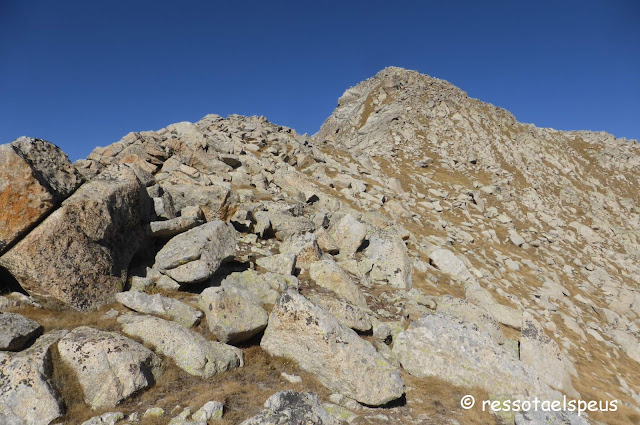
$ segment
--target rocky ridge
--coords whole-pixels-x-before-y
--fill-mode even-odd
[[[52,144],[27,137],[0,147],[0,198],[10,201],[0,213],[0,265],[2,273],[0,372],[0,419],[7,423],[297,423],[300,417],[310,423],[609,423],[632,424],[640,420],[640,297],[638,175],[640,160],[637,142],[588,131],[557,131],[520,123],[508,112],[472,98],[447,82],[399,68],[388,68],[345,92],[317,135],[307,137],[258,117],[208,115],[196,123],[177,123],[158,131],[133,133],[73,164]],[[542,415],[525,412],[495,415],[458,407],[463,394],[498,400],[519,398],[619,400],[618,412]],[[43,403],[29,404],[35,393]]]

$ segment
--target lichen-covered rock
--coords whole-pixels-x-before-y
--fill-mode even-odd
[[[219,221],[213,221],[187,231],[172,238],[156,255],[154,268],[166,274],[176,281],[185,284],[202,282],[212,276],[221,264],[235,255],[236,251],[236,232],[232,225]]]
[[[362,244],[367,234],[367,229],[365,225],[357,220],[350,214],[346,214],[335,222],[332,222],[327,232],[328,236],[333,240],[338,248],[341,255],[349,255],[355,253]]]
[[[367,304],[363,294],[359,289],[356,283],[340,268],[336,262],[331,259],[325,259],[311,264],[309,268],[309,273],[311,277],[317,285],[330,290],[346,300],[358,306],[366,308]]]
[[[58,350],[61,360],[74,371],[75,376],[84,392],[84,399],[92,408],[105,407],[113,407],[132,395],[153,385],[161,373],[161,361],[159,357],[146,347],[124,336],[111,332],[107,332],[85,326],[73,329],[58,342]]]
[[[522,326],[520,342],[520,357],[523,362],[535,369],[545,382],[550,386],[565,393],[574,398],[580,398],[579,394],[574,388],[572,382],[571,375],[577,376],[575,369],[570,361],[560,350],[556,342],[546,335],[543,328],[530,313],[524,312],[522,320]]]
[[[378,230],[369,235],[369,244],[364,251],[366,257],[373,261],[373,268],[371,272],[371,279],[385,283],[396,288],[407,289],[411,289],[412,285],[412,263],[408,255],[407,248],[404,242],[399,236],[380,230]]]
[[[112,301],[116,293],[122,291],[131,259],[144,239],[141,223],[150,208],[149,197],[130,167],[121,165],[109,168],[93,180],[83,185],[56,210],[17,244],[0,258],[0,265],[8,270],[25,290],[44,306],[59,308],[91,309]]]
[[[483,388],[492,395],[509,396],[524,394],[541,398],[554,399],[560,394],[551,390],[536,373],[509,353],[505,347],[497,344],[486,332],[481,330],[474,324],[441,314],[425,314],[421,319],[411,324],[408,330],[402,332],[394,338],[393,351],[397,356],[402,366],[408,373],[421,378],[434,376],[460,386]]]
[[[55,331],[45,334],[37,339],[33,345],[25,350],[17,353],[7,352],[0,352],[0,423],[7,424],[32,425],[47,425],[62,415],[64,411],[62,399],[51,381],[53,372],[52,364],[51,347],[68,331]]]
[[[68,158],[57,146],[40,139],[21,137],[12,143],[0,146],[0,206],[0,254],[47,214],[75,191],[82,182],[82,178],[72,165]]]
[[[240,367],[243,363],[242,351],[234,347],[207,339],[198,333],[166,320],[154,317],[130,313],[119,317],[118,321],[122,326],[123,332],[129,336],[139,338],[153,347],[155,351],[174,360],[176,365],[191,375],[200,376],[207,378],[219,373]]]
[[[279,392],[270,397],[265,403],[265,409],[259,414],[242,422],[241,425],[291,425],[295,424],[314,425],[337,425],[341,423],[328,413],[319,402],[317,394],[313,393],[299,393],[292,390]]]
[[[267,326],[268,314],[262,307],[261,302],[257,297],[247,290],[236,286],[226,285],[222,287],[211,287],[206,289],[200,294],[199,307],[205,312],[207,323],[211,332],[217,337],[220,342],[234,344],[248,340],[263,330]]]
[[[197,324],[204,314],[200,311],[181,301],[158,294],[152,295],[136,291],[129,291],[116,294],[116,300],[120,303],[134,311],[141,313],[157,315],[180,324],[188,328]]]
[[[397,368],[392,366],[380,355],[370,343],[360,338],[354,331],[339,323],[337,319],[296,292],[288,290],[281,297],[271,313],[268,324],[261,342],[261,347],[271,355],[284,357],[295,361],[303,369],[314,374],[321,383],[331,390],[344,394],[362,403],[370,405],[381,405],[401,397],[404,392],[404,383]]]
[[[37,322],[15,313],[0,313],[0,351],[16,351],[20,350],[33,339],[41,335],[43,331],[43,327]]]
[[[344,300],[339,300],[324,294],[310,295],[308,299],[314,303],[327,311],[337,319],[342,324],[350,328],[360,332],[366,332],[372,329],[372,324],[367,312],[361,308]]]

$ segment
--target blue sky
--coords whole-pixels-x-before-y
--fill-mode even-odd
[[[475,97],[512,111],[518,120],[552,128],[604,130],[624,138],[640,138],[640,3],[634,0],[590,1],[347,1],[244,1],[80,1],[0,0],[0,144],[24,135],[47,139],[63,148],[73,161],[86,156],[95,146],[113,143],[130,131],[155,130],[177,121],[196,121],[208,113],[263,115],[273,122],[312,134],[317,131],[347,88],[393,64],[450,81]]]

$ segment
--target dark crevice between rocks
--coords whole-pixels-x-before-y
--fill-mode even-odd
[[[361,244],[356,251],[357,252],[362,252],[368,247],[370,243],[369,240],[365,239]]]
[[[11,273],[6,269],[0,266],[0,295],[7,294],[13,292],[18,292],[28,296],[29,294],[23,289],[19,283]]]
[[[181,285],[180,291],[198,294],[208,287],[216,287],[220,286],[223,280],[231,274],[237,272],[242,272],[250,268],[250,263],[241,262],[233,260],[223,263],[214,274],[212,277],[200,283],[189,284]]]
[[[400,398],[391,401],[383,405],[377,406],[368,405],[363,403],[362,404],[367,407],[378,409],[391,409],[405,406],[407,404],[406,395],[407,394],[403,394]]]

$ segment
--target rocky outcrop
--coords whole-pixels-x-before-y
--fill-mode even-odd
[[[0,255],[15,242],[76,190],[82,182],[82,178],[70,162],[67,156],[56,146],[44,140],[22,137],[12,143],[0,146],[0,203],[3,207],[0,213]]]
[[[0,265],[8,270],[25,290],[43,305],[56,308],[91,309],[112,301],[116,293],[122,291],[126,280],[130,261],[144,238],[141,223],[149,207],[147,195],[132,169],[121,165],[104,172],[97,178],[83,185],[54,212],[17,244],[0,258]]]
[[[284,293],[274,308],[269,318],[269,323],[260,344],[263,349],[272,355],[285,357],[294,361],[303,369],[314,374],[320,382],[332,390],[346,395],[362,403],[370,405],[381,405],[401,397],[404,392],[404,384],[399,371],[378,354],[371,344],[363,340],[352,330],[341,324],[337,320],[296,292],[289,290]]]

